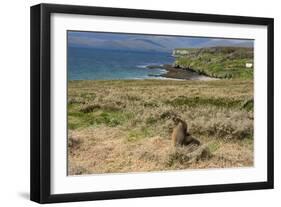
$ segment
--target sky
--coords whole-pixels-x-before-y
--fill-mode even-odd
[[[219,46],[234,46],[249,47],[253,47],[254,40],[236,39],[216,38],[200,37],[176,36],[150,35],[136,34],[109,33],[101,32],[84,32],[68,31],[68,46],[73,47],[84,47],[93,48],[108,49],[121,50],[144,51],[148,51],[171,52],[175,48],[197,48]]]

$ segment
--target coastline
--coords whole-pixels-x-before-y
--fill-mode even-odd
[[[166,72],[162,74],[153,77],[161,77],[170,79],[189,80],[218,80],[218,78],[215,78],[208,76],[200,74],[192,70],[188,69],[176,68],[171,65],[167,64],[163,64],[165,65],[153,65],[147,66],[147,68],[152,69],[158,69],[160,68],[166,70]]]

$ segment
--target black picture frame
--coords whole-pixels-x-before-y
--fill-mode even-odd
[[[49,4],[40,4],[31,7],[31,80],[31,144],[30,159],[31,163],[30,176],[30,200],[40,203],[46,203],[114,199],[154,196],[161,196],[185,194],[206,193],[216,192],[235,191],[263,189],[272,189],[274,186],[274,150],[273,144],[274,120],[274,105],[273,101],[274,91],[273,65],[274,39],[274,20],[269,18],[221,15],[159,11],[112,8]],[[145,18],[188,21],[214,23],[229,23],[267,26],[267,43],[268,41],[267,56],[268,61],[267,70],[268,81],[267,88],[267,102],[268,106],[267,111],[268,115],[267,124],[268,129],[267,134],[267,182],[256,182],[229,184],[208,185],[198,186],[175,187],[144,189],[113,191],[76,193],[70,194],[51,194],[50,172],[51,168],[50,153],[51,146],[50,139],[51,120],[50,107],[51,96],[50,85],[51,74],[50,73],[50,34],[51,30],[50,15],[53,13],[61,13],[121,17]]]

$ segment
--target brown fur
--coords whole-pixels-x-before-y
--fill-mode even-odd
[[[173,130],[172,135],[172,139],[174,146],[180,146],[184,144],[187,133],[187,124],[185,122],[178,118],[174,118],[174,120],[176,124],[176,125]]]
[[[177,117],[176,117],[172,119],[176,124],[176,125],[173,130],[172,135],[172,141],[174,146],[182,146],[192,144],[200,145],[200,142],[196,139],[189,135],[186,122],[181,119]]]
[[[191,144],[200,145],[201,144],[199,140],[196,139],[191,136],[187,136],[185,140],[184,145],[187,145]]]

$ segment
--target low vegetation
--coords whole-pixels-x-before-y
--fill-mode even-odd
[[[253,82],[249,80],[233,80],[199,81],[147,80],[84,81],[69,81],[68,87],[68,173],[72,175],[98,173],[134,172],[168,170],[210,168],[240,167],[253,165]],[[191,148],[173,148],[171,141],[171,134],[174,124],[170,117],[174,114],[180,115],[187,123],[190,134],[203,143],[202,148],[193,157],[185,153]]]
[[[176,59],[174,66],[187,69],[187,68],[195,71],[202,74],[217,78],[236,79],[253,79],[253,66],[248,68],[245,64],[253,64],[253,48],[233,47],[211,47],[209,48],[183,48],[174,50],[178,53],[175,53]]]

